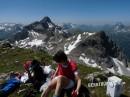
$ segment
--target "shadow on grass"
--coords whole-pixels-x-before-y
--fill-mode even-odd
[[[121,96],[119,97],[129,97],[127,95],[121,94]]]

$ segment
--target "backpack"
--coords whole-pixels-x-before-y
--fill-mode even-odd
[[[37,90],[39,90],[42,84],[46,82],[47,75],[45,74],[44,73],[44,72],[41,66],[41,63],[36,60],[33,60],[31,66],[30,67],[32,71],[34,74],[32,78],[34,80],[32,82],[34,86]]]

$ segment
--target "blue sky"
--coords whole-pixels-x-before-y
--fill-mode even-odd
[[[42,19],[45,16],[49,16],[53,21],[57,23],[68,22],[84,24],[102,24],[119,22],[128,23],[130,24],[130,0],[0,0],[0,22],[6,22],[25,23],[30,23],[34,21]]]

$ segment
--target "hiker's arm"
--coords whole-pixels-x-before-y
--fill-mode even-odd
[[[81,80],[80,76],[78,72],[75,72],[75,76],[77,84],[77,86],[75,92],[77,92],[77,94],[79,94],[79,90],[81,86]]]
[[[53,76],[52,75],[52,80],[57,74],[58,68],[56,68],[56,70]]]

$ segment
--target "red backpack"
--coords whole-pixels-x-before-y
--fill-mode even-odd
[[[32,62],[33,61],[26,61],[25,65],[24,63],[24,68],[27,72],[28,71],[30,66],[31,66]]]

